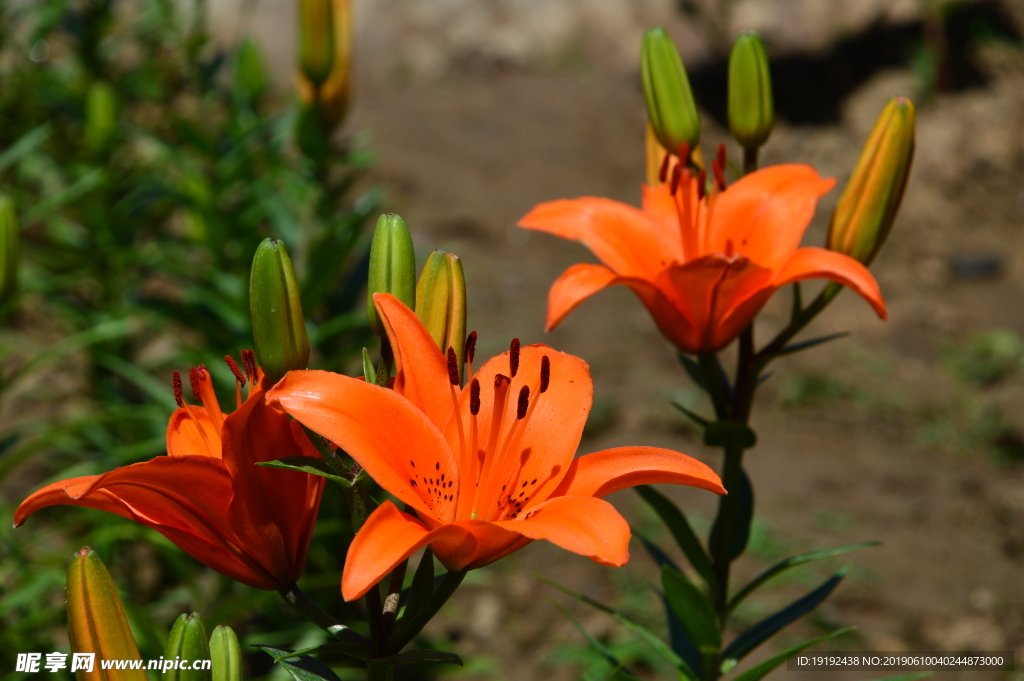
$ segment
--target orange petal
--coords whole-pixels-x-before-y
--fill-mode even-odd
[[[424,524],[413,516],[402,512],[390,501],[385,501],[366,520],[349,547],[345,562],[341,585],[343,597],[348,601],[360,598],[404,560],[428,543],[429,530]]]
[[[829,279],[853,290],[868,302],[882,319],[887,319],[886,307],[876,280],[867,268],[857,260],[843,254],[816,247],[806,247],[798,249],[789,261],[777,274],[773,285],[780,287],[802,280],[817,278]]]
[[[423,413],[397,392],[342,375],[323,371],[291,371],[266,396],[271,406],[278,405],[305,425],[335,443],[355,459],[379,485],[426,516],[432,516],[442,522],[450,522],[453,518],[459,482],[456,460],[441,433]]]
[[[554,283],[549,291],[547,320],[545,330],[551,332],[567,315],[587,298],[608,286],[618,283],[618,275],[604,265],[592,264],[576,264],[567,269]]]
[[[796,164],[772,165],[754,172],[737,181],[719,196],[714,206],[709,232],[708,251],[723,253],[730,251],[726,242],[731,240],[734,251],[745,255],[760,266],[775,270],[784,265],[798,247],[815,211],[817,200],[834,186],[835,178],[822,178],[810,165]]]
[[[678,245],[678,252],[672,259],[683,262],[680,232],[680,220],[675,198],[672,196],[669,184],[660,184],[655,186],[642,185],[642,211],[658,228],[661,233],[675,237],[673,243]]]
[[[567,239],[582,241],[605,265],[620,275],[653,279],[659,270],[679,258],[678,231],[665,233],[641,211],[629,205],[604,198],[585,197],[572,200],[559,200],[539,204],[518,222],[520,227],[545,232]]]
[[[550,499],[531,510],[525,519],[499,522],[493,524],[535,540],[545,539],[567,550],[586,556],[599,563],[612,566],[621,566],[627,564],[629,557],[628,545],[631,532],[626,521],[611,504],[601,499],[587,496],[563,496]]]
[[[622,447],[602,451],[575,458],[567,474],[553,496],[586,496],[603,497],[616,491],[639,485],[663,483],[684,485],[708,490],[718,494],[726,493],[718,475],[709,467],[696,459],[675,451],[652,447]]]
[[[404,396],[430,419],[439,430],[443,429],[452,410],[447,369],[447,360],[415,313],[396,298],[388,294],[378,293],[373,298],[392,344],[397,372],[393,388]]]
[[[206,410],[200,407],[190,405],[189,409],[179,408],[173,413],[169,421],[166,434],[167,450],[168,454],[175,457],[193,455],[221,458],[221,422],[215,422]]]

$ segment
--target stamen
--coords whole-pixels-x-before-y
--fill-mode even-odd
[[[466,371],[465,375],[468,382],[473,375],[472,366],[475,355],[475,350],[477,339],[477,331],[471,331],[466,340],[464,354],[466,361]]]
[[[520,356],[520,342],[518,338],[513,338],[510,348],[510,354],[509,358],[510,364],[510,375],[514,378],[518,372]]]
[[[517,407],[517,419],[521,420],[525,417],[529,403],[529,398],[530,390],[528,386],[524,385],[520,391]]]
[[[714,174],[715,182],[720,190],[724,190],[726,187],[726,182],[724,172],[724,164],[719,159],[715,159],[712,163],[712,169]]]
[[[691,149],[689,143],[683,142],[679,145],[678,154],[681,165],[687,165],[689,161],[690,153]]]
[[[246,374],[251,382],[249,383],[248,396],[251,396],[257,387],[257,368],[254,350],[249,349],[241,351],[241,355]]]
[[[200,393],[199,374],[197,367],[191,367],[189,373],[191,389],[195,399],[199,405],[204,404]]]
[[[185,404],[183,398],[183,389],[181,377],[179,371],[173,371],[172,384],[176,405],[177,404],[179,408],[184,408]]]
[[[235,360],[230,355],[226,355],[224,359],[239,385],[243,387],[246,383],[246,379],[240,370]]]
[[[660,166],[658,178],[660,183],[665,183],[668,176],[668,170],[670,165],[671,159],[671,155],[666,153],[664,157]]]
[[[473,379],[470,388],[470,410],[472,415],[475,416],[479,414],[481,404],[480,399],[480,385],[478,379]]]
[[[494,380],[494,403],[488,444],[483,452],[485,458],[474,491],[474,499],[470,519],[476,519],[479,512],[479,504],[481,500],[481,488],[489,490],[497,453],[496,447],[502,426],[503,418],[507,406],[508,390],[511,382],[510,378],[501,374],[496,374]]]
[[[705,197],[706,193],[706,171],[702,168],[697,175],[697,185],[698,199],[701,200]]]
[[[723,170],[727,167],[727,149],[725,143],[720,143],[717,149],[716,160],[719,164]]]
[[[683,168],[681,164],[674,166],[672,174],[670,188],[670,193],[675,195],[679,189]]]
[[[459,378],[458,363],[458,358],[454,348],[449,347],[447,353],[447,366],[450,384],[453,386],[458,386],[460,382]]]
[[[542,356],[540,378],[540,387],[539,389],[540,393],[544,393],[548,389],[550,381],[550,361],[549,356]]]
[[[459,465],[461,471],[468,471],[471,463],[467,456],[467,452],[466,441],[458,397],[456,393],[456,389],[459,384],[459,380],[456,355],[454,349],[449,348],[448,355],[449,365],[450,383],[449,388],[457,427],[460,451]],[[439,461],[435,467],[439,470]],[[442,473],[442,483],[444,476]]]

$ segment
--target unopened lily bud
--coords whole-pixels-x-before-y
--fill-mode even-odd
[[[105,81],[94,81],[90,87],[87,94],[84,138],[86,146],[91,152],[99,152],[106,149],[115,131],[117,122],[117,95],[112,85]]]
[[[367,317],[371,329],[379,337],[384,338],[386,334],[373,300],[374,293],[388,293],[399,299],[402,303],[411,308],[415,305],[416,287],[416,273],[415,255],[410,234],[406,225],[400,216],[389,213],[381,216],[376,226],[371,244],[368,283],[367,306]]]
[[[318,87],[329,77],[333,62],[334,54],[331,0],[299,0],[299,55],[300,67],[304,75]]]
[[[660,27],[646,31],[643,41],[641,60],[641,75],[650,124],[663,148],[676,155],[681,145],[686,144],[690,150],[695,148],[700,139],[701,123],[682,59],[672,39],[664,29]]]
[[[728,81],[728,120],[733,137],[745,150],[755,151],[766,142],[773,129],[775,120],[770,70],[767,55],[760,39],[755,33],[749,32],[740,35],[735,42],[730,55]]]
[[[17,280],[19,261],[19,251],[20,245],[18,220],[12,200],[8,197],[0,195],[0,307],[8,302],[14,295],[17,289]]]
[[[214,628],[210,639],[209,650],[211,663],[212,681],[242,681],[242,664],[240,647],[238,639],[234,631],[229,627],[221,625]]]
[[[416,289],[416,312],[443,354],[451,347],[455,351],[461,376],[464,359],[464,348],[466,333],[466,292],[464,272],[461,261],[457,256],[436,249],[429,257],[421,273]]]
[[[270,381],[275,383],[289,371],[306,369],[311,351],[305,325],[297,281],[284,243],[267,238],[259,245],[253,260],[250,283],[250,311],[256,356],[259,364]]]
[[[326,132],[330,133],[343,121],[348,111],[351,95],[351,0],[331,0],[333,59],[329,75],[320,85],[318,90],[313,82],[301,73],[298,82],[298,92],[307,109],[314,108]]]
[[[190,615],[181,614],[172,627],[164,652],[164,660],[176,662],[168,668],[166,664],[162,667],[161,681],[211,681],[211,670],[204,668],[206,664],[194,665],[194,661],[203,661],[212,660],[205,627],[198,612]],[[193,669],[198,665],[201,669]]]
[[[266,68],[258,46],[255,41],[250,38],[246,38],[241,41],[235,54],[234,68],[235,84],[239,91],[246,97],[250,99],[256,99],[264,92],[267,86]]]
[[[903,96],[889,101],[878,118],[833,213],[827,244],[829,249],[846,254],[865,264],[871,263],[886,240],[896,216],[910,172],[915,143],[915,110],[912,102]]]
[[[96,657],[92,671],[76,670],[77,681],[146,681],[146,672],[140,669],[102,669],[98,660],[141,660],[140,655],[122,604],[111,576],[97,554],[86,546],[75,554],[68,567],[66,589],[66,601],[70,646],[73,653],[93,653]]]

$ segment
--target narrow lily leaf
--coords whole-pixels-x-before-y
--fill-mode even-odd
[[[748,543],[753,514],[753,490],[749,479],[745,471],[741,469],[739,483],[735,488],[729,490],[729,494],[737,495],[737,507],[732,542],[726,554],[727,560],[731,562],[741,555],[745,550]],[[715,522],[713,523],[709,539],[709,544],[714,554],[720,531],[720,517],[716,516]]]
[[[661,572],[662,584],[666,598],[689,637],[702,653],[717,652],[721,644],[721,635],[717,626],[715,614],[704,593],[681,573],[665,565]]]
[[[374,383],[376,379],[376,371],[367,348],[363,347],[362,350],[362,361],[364,374],[364,378],[367,383]]]
[[[607,613],[645,641],[666,660],[676,666],[681,678],[685,681],[699,681],[697,676],[690,665],[678,655],[657,636],[648,630],[617,611],[583,594],[558,583],[541,575],[535,575],[538,579],[583,602]]]
[[[846,571],[842,570],[811,592],[786,607],[755,624],[735,638],[720,655],[723,660],[734,659],[738,661],[762,643],[786,626],[814,609],[829,596],[845,575]]]
[[[418,649],[399,654],[373,659],[372,663],[384,666],[390,666],[395,667],[406,664],[419,663],[438,663],[455,664],[463,667],[463,662],[459,656],[453,653],[426,649]]]
[[[683,572],[674,561],[659,547],[634,529],[632,529],[633,535],[639,537],[660,569],[667,565],[680,572]]]
[[[261,649],[275,659],[277,663],[284,667],[295,681],[342,681],[332,669],[322,662],[312,657],[304,656],[292,659],[288,656],[294,651],[283,648],[279,648],[267,645],[256,644],[253,646]]]
[[[685,371],[698,386],[707,391],[707,387],[702,370],[698,362],[680,351],[677,355]]]
[[[415,573],[409,591],[404,618],[412,618],[428,601],[434,590],[434,567],[432,550],[426,548]]]
[[[635,488],[640,495],[654,510],[670,529],[677,543],[693,567],[710,588],[714,588],[716,580],[710,560],[705,550],[680,509],[666,497],[649,486],[643,485]]]
[[[671,400],[670,404],[689,418],[702,427],[706,428],[710,424],[708,420],[700,416],[676,400]]]
[[[297,650],[287,654],[283,654],[275,659],[282,660],[296,658],[316,654],[341,654],[361,660],[365,661],[370,658],[371,651],[367,648],[355,642],[339,641],[330,642],[306,648]]]
[[[700,652],[683,627],[664,594],[659,594],[664,605],[669,632],[669,640],[673,651],[683,658],[692,669],[700,669],[702,664]]]
[[[741,602],[754,591],[774,577],[794,567],[811,562],[828,558],[847,552],[880,545],[878,541],[869,541],[850,545],[834,549],[797,555],[783,560],[771,566],[746,585],[732,597],[727,606],[726,613],[731,613],[737,606]]]
[[[50,135],[50,127],[48,123],[45,123],[27,133],[14,142],[13,144],[0,155],[0,172],[17,162],[30,153],[37,147],[48,139]]]
[[[564,607],[554,600],[549,598],[550,602],[561,611],[563,615],[567,618],[585,639],[591,647],[601,655],[613,668],[612,678],[623,678],[629,681],[639,681],[638,677],[631,673],[614,655],[610,650],[581,625],[577,619]]]
[[[786,662],[789,656],[794,654],[828,639],[836,637],[855,630],[857,627],[847,627],[815,638],[790,648],[747,670],[734,677],[731,681],[758,681],[782,664]]]
[[[299,456],[294,456],[267,462],[259,462],[255,465],[290,470],[306,473],[326,478],[336,482],[346,488],[352,487],[353,483],[345,478],[334,474],[326,462],[315,457]]]
[[[819,345],[834,340],[850,336],[849,332],[840,332],[831,334],[788,345],[782,348],[775,356],[779,357],[787,355]]]

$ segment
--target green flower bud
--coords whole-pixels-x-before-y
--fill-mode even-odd
[[[388,213],[381,216],[376,226],[371,244],[368,283],[367,316],[370,327],[377,336],[383,338],[386,334],[373,301],[373,294],[378,293],[389,293],[411,308],[415,305],[416,285],[416,273],[415,255],[410,234],[402,218],[397,215]]]
[[[305,325],[297,281],[284,243],[267,238],[259,245],[253,260],[250,283],[250,310],[257,361],[270,381],[276,383],[287,371],[307,368],[310,352],[310,347]]]
[[[700,138],[701,122],[681,57],[673,41],[664,29],[659,27],[647,31],[644,35],[641,58],[641,75],[650,124],[662,146],[675,155],[684,143],[691,149],[696,147]]]
[[[116,129],[117,119],[117,94],[110,82],[102,81],[94,81],[87,92],[84,139],[87,149],[91,152],[100,152],[105,150],[108,146]]]
[[[193,669],[194,662],[212,660],[205,627],[198,612],[190,615],[181,614],[172,627],[165,649],[162,670],[161,681],[211,681],[212,676],[211,669],[206,667],[212,663],[199,664],[200,669]],[[168,669],[167,661],[176,661]]]
[[[466,332],[466,292],[464,271],[459,257],[436,249],[429,257],[421,273],[416,289],[416,313],[442,352],[447,353],[448,348],[453,348],[457,355],[461,376]]]
[[[910,172],[915,143],[915,111],[913,103],[905,97],[897,97],[889,101],[878,118],[833,213],[827,243],[829,249],[846,254],[867,265],[871,263],[886,240],[896,216]]]
[[[351,0],[331,0],[333,59],[329,75],[322,83],[315,83],[305,77],[301,69],[297,83],[298,93],[305,109],[315,110],[320,119],[320,123],[327,134],[334,130],[344,119],[349,107],[351,96]]]
[[[324,82],[330,74],[333,63],[334,53],[331,0],[299,0],[299,55],[300,67],[305,76],[318,86]]]
[[[0,307],[12,299],[17,289],[17,280],[19,261],[19,227],[17,217],[12,200],[8,197],[0,195]]]
[[[66,589],[66,604],[71,652],[96,654],[92,673],[79,669],[76,673],[78,681],[147,681],[146,673],[142,670],[121,669],[101,670],[99,659],[141,660],[140,655],[123,607],[112,578],[97,554],[86,546],[74,555],[68,567]]]
[[[740,34],[733,46],[729,62],[728,89],[728,118],[732,135],[745,150],[754,151],[764,144],[772,132],[775,121],[769,63],[763,44],[755,32]]]
[[[246,38],[241,41],[235,54],[234,71],[236,88],[246,97],[250,99],[256,99],[264,92],[267,86],[267,79],[265,65],[258,46],[251,38]]]
[[[242,681],[242,664],[240,646],[235,632],[229,627],[221,625],[214,628],[210,639],[209,650],[212,663],[212,681]]]

